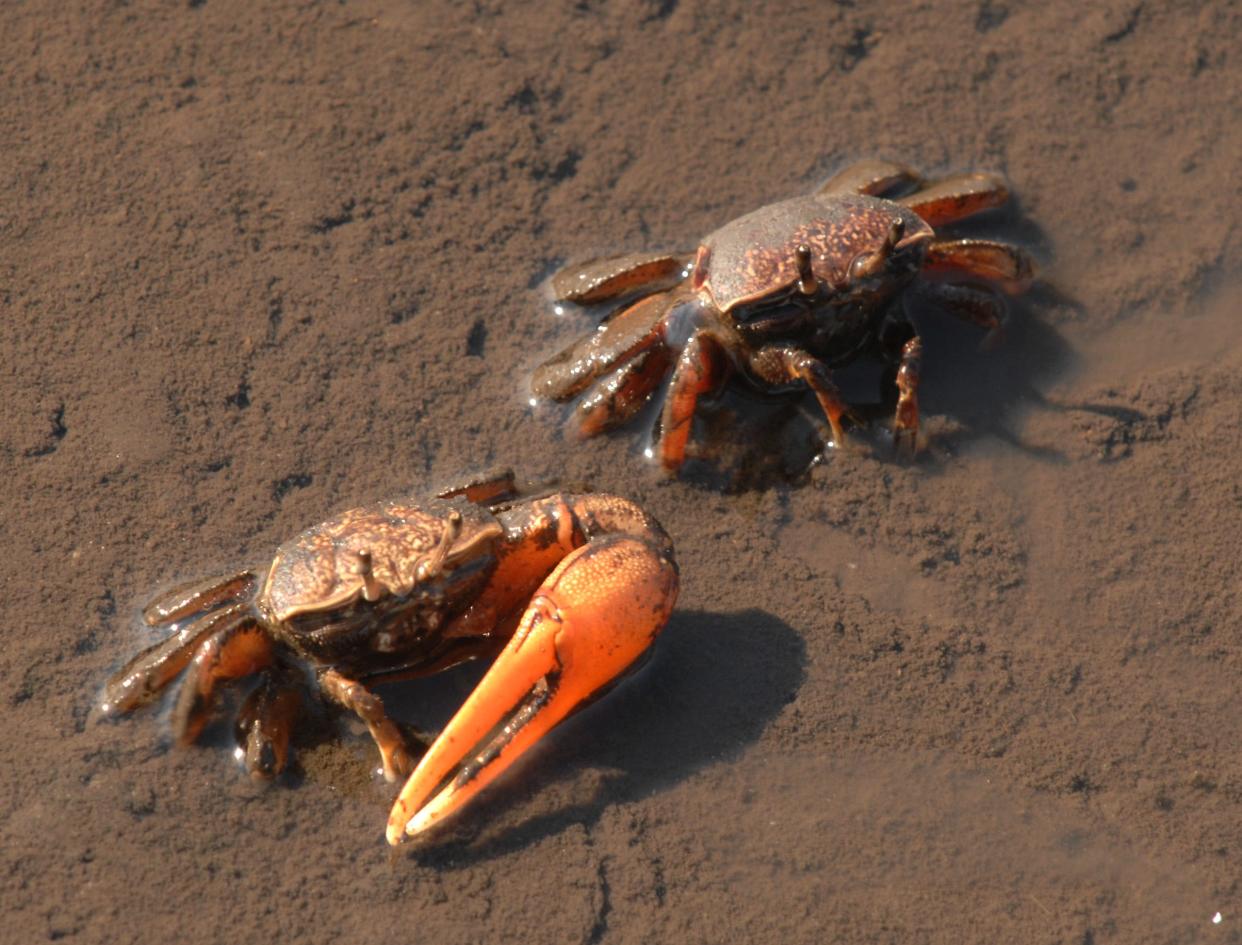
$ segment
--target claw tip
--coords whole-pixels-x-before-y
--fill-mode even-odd
[[[435,823],[439,815],[432,807],[428,806],[422,809],[409,819],[405,826],[405,833],[407,837],[413,837],[427,829]]]

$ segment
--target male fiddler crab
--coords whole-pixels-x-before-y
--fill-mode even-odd
[[[268,778],[283,770],[308,680],[326,700],[355,713],[365,722],[379,750],[386,779],[407,778],[389,816],[386,837],[394,845],[457,812],[560,721],[606,689],[644,657],[667,620],[679,592],[672,541],[653,518],[630,500],[603,494],[557,494],[521,498],[508,474],[447,491],[422,504],[401,500],[350,510],[280,545],[266,574],[251,570],[177,589],[154,600],[143,613],[147,625],[171,629],[171,635],[133,658],[107,682],[100,709],[106,717],[126,713],[153,698],[184,670],[171,720],[178,743],[193,743],[211,718],[219,682],[257,674],[259,683],[244,700],[237,719],[238,753],[253,776]],[[408,741],[370,686],[382,682],[429,674],[477,657],[496,657],[488,672],[416,765]]]
[[[718,390],[729,375],[740,374],[765,393],[810,387],[827,419],[833,446],[843,443],[842,419],[850,412],[829,372],[864,355],[877,356],[889,366],[886,389],[895,393],[893,444],[918,447],[921,342],[903,304],[909,289],[998,336],[1007,306],[999,292],[1018,294],[1030,285],[1035,267],[1019,247],[986,239],[942,239],[934,229],[1004,203],[1009,195],[1004,181],[990,174],[966,174],[929,182],[904,166],[869,160],[844,169],[812,194],[768,205],[730,222],[704,238],[696,253],[629,254],[562,269],[550,282],[556,301],[587,305],[632,299],[595,331],[543,364],[533,375],[534,395],[562,402],[586,393],[576,409],[577,432],[588,438],[628,421],[672,372],[660,419],[659,460],[673,474],[684,464],[691,423],[700,399]]]

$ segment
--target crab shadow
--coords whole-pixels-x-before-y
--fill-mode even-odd
[[[1047,404],[1039,388],[1074,369],[1079,359],[1064,338],[1051,326],[1036,316],[1032,309],[1055,291],[1048,287],[1031,299],[1011,300],[1011,311],[1003,339],[998,345],[981,345],[979,331],[936,310],[915,308],[914,314],[924,346],[924,377],[919,396],[927,415],[952,417],[958,427],[951,436],[957,445],[986,440],[1000,441],[1037,459],[1062,460],[1059,454],[1024,443],[1018,432],[1018,422],[1025,412]]]
[[[1063,458],[1055,451],[1025,443],[1020,434],[1021,418],[1027,411],[1048,406],[1039,387],[1073,370],[1078,360],[1065,339],[1037,313],[1044,305],[1069,304],[1051,288],[1033,290],[1031,298],[1012,300],[1004,337],[998,344],[983,345],[984,333],[933,306],[913,300],[908,308],[924,345],[919,400],[929,447],[918,456],[920,464],[973,443],[1000,442],[1037,460],[1060,462]],[[681,473],[684,481],[699,489],[736,493],[802,483],[816,465],[833,463],[835,454],[823,448],[829,434],[823,415],[811,394],[764,395],[733,383],[699,411],[689,460]],[[891,376],[877,360],[862,358],[833,372],[833,378],[851,409],[852,422],[846,430],[852,451],[862,449],[885,461],[907,462],[895,456],[890,429],[896,398]]]
[[[418,863],[439,869],[464,867],[532,845],[578,824],[594,825],[607,809],[674,786],[701,769],[735,757],[756,740],[786,705],[793,701],[805,677],[806,649],[801,635],[784,622],[758,609],[728,613],[682,612],[674,615],[646,665],[605,697],[566,722],[493,790],[485,793],[459,822],[410,851]],[[502,828],[497,821],[512,821],[515,808],[532,812]],[[589,796],[582,797],[583,781],[593,785]]]
[[[981,441],[1001,442],[1039,461],[1062,462],[1065,458],[1055,451],[1025,443],[1018,432],[1020,418],[1028,411],[1048,405],[1039,388],[1075,370],[1080,359],[1048,319],[1055,313],[1079,319],[1087,315],[1081,302],[1049,280],[1039,276],[1024,294],[1006,298],[1008,311],[1001,338],[990,344],[977,326],[968,325],[937,306],[912,295],[907,309],[923,343],[922,377],[918,395],[925,418],[946,417],[954,421],[948,444],[953,447]],[[953,226],[951,236],[993,239],[1018,245],[1033,253],[1041,270],[1056,257],[1055,248],[1042,227],[1024,213],[1020,198],[1013,197],[1003,210],[963,221]]]

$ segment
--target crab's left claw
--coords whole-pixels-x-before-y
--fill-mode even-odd
[[[676,566],[666,553],[643,540],[625,536],[599,537],[568,555],[543,583],[524,614],[516,632],[481,682],[437,739],[408,780],[390,812],[386,835],[393,846],[454,814],[563,719],[606,689],[646,653],[672,611],[679,587]]]

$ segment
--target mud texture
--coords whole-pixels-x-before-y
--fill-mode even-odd
[[[313,3],[9,2],[0,13],[0,521],[4,611],[0,631],[0,938],[7,942],[919,942],[1175,943],[1242,941],[1242,503],[1240,14],[1237,5],[1111,1],[755,4],[741,2]],[[655,513],[677,540],[685,590],[648,669],[563,729],[437,842],[391,855],[381,836],[392,789],[371,779],[372,748],[354,724],[319,717],[299,735],[297,771],[272,787],[254,786],[235,768],[227,725],[193,750],[169,750],[157,710],[111,725],[90,717],[103,678],[147,640],[137,610],[159,588],[264,558],[286,537],[348,506],[443,485],[496,464],[631,495]],[[1021,241],[1041,259],[1046,283],[1015,309],[1005,345],[983,353],[972,329],[922,311],[928,448],[915,464],[891,459],[879,433],[861,433],[800,483],[770,481],[722,491],[709,481],[665,481],[643,457],[640,427],[582,444],[561,437],[562,411],[526,404],[530,369],[590,326],[580,315],[554,316],[542,286],[557,264],[601,252],[684,247],[734,215],[807,190],[855,157],[896,158],[931,173],[994,169],[1012,180],[1017,205],[967,229]],[[408,721],[436,728],[478,675],[471,670],[385,692]]]

